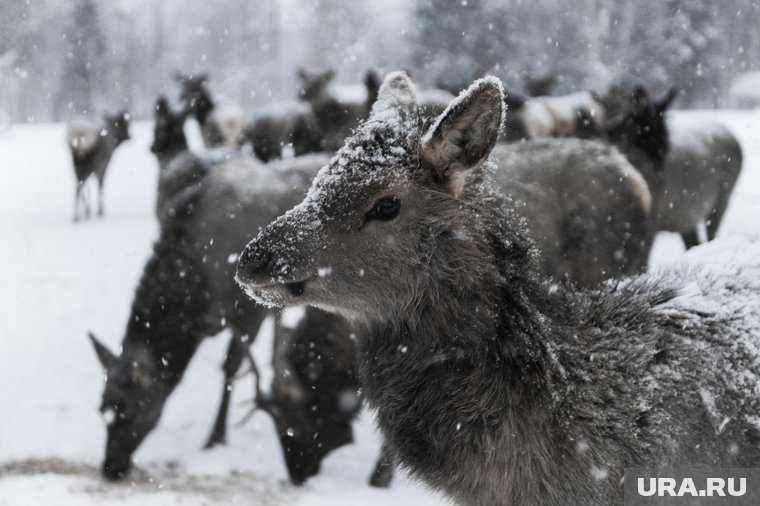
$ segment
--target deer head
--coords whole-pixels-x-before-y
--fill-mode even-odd
[[[665,113],[679,93],[673,87],[662,100],[652,100],[644,87],[639,85],[626,95],[619,93],[614,107],[617,111],[607,122],[605,129],[609,138],[614,142],[621,141],[640,149],[653,160],[659,163],[663,161],[669,148],[669,135],[666,123]]]
[[[107,427],[106,455],[102,467],[102,473],[107,479],[116,480],[125,477],[131,466],[131,456],[147,434],[154,428],[159,418],[166,394],[156,381],[152,358],[140,350],[124,350],[121,355],[115,355],[92,334],[88,334],[105,374],[105,384],[100,410]]]
[[[104,116],[104,120],[108,133],[114,137],[119,144],[130,139],[129,129],[130,115],[128,111],[123,110],[113,114],[107,114]]]
[[[479,206],[478,197],[471,200],[467,189],[481,178],[483,166],[496,141],[505,117],[502,83],[492,76],[477,81],[450,104],[425,133],[422,127],[413,84],[402,71],[386,76],[370,116],[315,179],[304,201],[263,230],[245,249],[238,263],[237,280],[253,298],[270,305],[309,304],[352,318],[382,318],[415,302],[420,292],[442,278],[455,285],[465,270],[457,267],[462,262],[476,263],[478,242],[469,240],[472,232],[461,210],[463,206]]]
[[[330,68],[322,72],[312,73],[305,69],[299,68],[297,72],[298,77],[301,82],[301,87],[299,91],[299,98],[310,102],[322,99],[326,96],[327,90],[329,85],[336,75],[334,69]]]
[[[186,109],[178,113],[173,112],[167,98],[162,95],[157,98],[155,108],[154,139],[150,149],[156,155],[163,155],[173,153],[187,149],[187,143],[184,131],[184,125],[187,115]]]

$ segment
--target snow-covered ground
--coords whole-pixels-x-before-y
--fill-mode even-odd
[[[393,504],[397,506],[444,503],[444,499],[398,476],[389,490],[373,489],[365,484],[377,457],[378,445],[370,414],[363,414],[356,425],[356,443],[336,451],[324,461],[321,474],[300,488],[289,486],[272,423],[259,413],[243,426],[231,425],[228,446],[208,451],[200,450],[218,404],[222,380],[220,366],[226,343],[223,338],[208,339],[200,348],[185,378],[167,404],[161,422],[136,453],[137,470],[125,484],[103,482],[98,473],[106,436],[97,411],[104,377],[85,333],[90,329],[115,350],[119,348],[135,285],[158,229],[152,215],[158,166],[149,151],[150,125],[139,124],[132,127],[133,139],[116,152],[106,182],[106,218],[72,224],[74,181],[62,125],[16,126],[0,133],[0,343],[0,505],[69,504],[96,504],[187,505],[228,503],[317,505]],[[745,153],[744,169],[720,234],[760,233],[760,112],[689,112],[695,119],[717,114],[740,137]],[[652,253],[655,266],[677,260],[683,250],[678,235],[660,235]],[[252,387],[248,379],[242,379],[235,392],[231,420],[239,420],[247,414]],[[272,325],[263,330],[254,349],[260,363],[266,363]]]

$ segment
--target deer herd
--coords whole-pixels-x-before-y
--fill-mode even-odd
[[[749,239],[722,238],[686,253],[680,268],[646,273],[650,250],[658,230],[678,232],[687,249],[714,240],[742,166],[742,151],[735,137],[719,122],[682,122],[665,114],[678,93],[654,99],[644,87],[527,98],[508,92],[494,76],[479,78],[459,93],[417,89],[405,72],[392,72],[382,80],[370,70],[361,85],[345,91],[333,83],[335,73],[301,71],[298,101],[271,104],[249,123],[235,105],[214,100],[207,75],[175,74],[183,106],[176,111],[164,96],[156,100],[152,150],[160,165],[156,211],[161,229],[135,292],[130,317],[118,355],[90,336],[107,378],[100,408],[108,424],[103,475],[112,481],[128,476],[132,455],[158,422],[163,408],[202,340],[228,328],[231,336],[223,368],[222,397],[206,446],[225,443],[232,384],[244,364],[255,372],[255,405],[273,418],[291,482],[301,484],[317,473],[327,453],[352,441],[352,422],[364,402],[373,410],[384,441],[370,483],[388,487],[395,466],[460,504],[622,504],[624,469],[633,467],[760,466],[760,245]],[[92,126],[72,125],[67,132],[78,184],[74,219],[82,218],[82,186],[93,173],[101,188],[111,154],[128,137],[129,114],[120,113]],[[262,390],[250,347],[266,318],[275,319],[272,387]],[[198,122],[206,149],[191,152],[183,129],[189,117]],[[305,306],[297,324],[281,317],[285,306]]]

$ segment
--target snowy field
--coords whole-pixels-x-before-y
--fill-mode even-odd
[[[0,132],[0,388],[0,505],[156,505],[247,504],[344,505],[391,504],[395,506],[445,503],[443,499],[397,475],[390,490],[376,490],[366,484],[379,450],[370,414],[364,413],[355,426],[356,443],[334,452],[323,462],[321,474],[299,488],[289,485],[273,426],[266,416],[258,413],[244,425],[231,425],[228,446],[208,451],[201,450],[217,408],[222,382],[220,366],[227,343],[222,336],[205,341],[180,385],[167,404],[160,423],[136,453],[136,469],[125,483],[113,484],[100,479],[99,468],[104,451],[105,429],[97,411],[104,377],[85,332],[91,330],[113,349],[118,349],[126,324],[134,288],[158,230],[153,215],[157,169],[155,158],[149,153],[150,124],[137,124],[132,127],[132,139],[116,152],[106,180],[106,217],[74,225],[72,221],[74,185],[73,172],[61,125],[16,126]],[[717,114],[739,137],[745,152],[745,166],[720,234],[760,233],[760,112],[684,112],[696,118]],[[683,250],[679,236],[660,235],[651,262],[656,265],[677,261]],[[249,410],[252,390],[250,378],[243,378],[235,390],[231,421],[241,420]],[[253,350],[261,364],[266,363],[272,325],[266,325]]]

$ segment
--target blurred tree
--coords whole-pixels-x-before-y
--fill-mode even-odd
[[[485,0],[419,0],[416,8],[417,26],[416,43],[413,54],[413,79],[429,84],[438,81],[451,85],[457,86],[477,75],[490,71],[498,71],[507,59],[514,55],[509,23],[510,15],[501,2],[489,2]]]
[[[459,87],[485,71],[499,75],[511,88],[522,88],[522,76],[558,73],[557,94],[590,87],[601,89],[610,82],[641,83],[663,89],[674,83],[688,92],[678,104],[702,107],[722,103],[732,79],[741,72],[760,70],[760,0],[733,0],[727,3],[710,0],[582,0],[572,3],[556,0],[358,0],[350,2],[335,0],[227,0],[221,3],[204,0],[22,0],[6,2],[0,14],[0,58],[6,63],[0,99],[15,121],[66,119],[129,101],[137,117],[150,117],[157,92],[176,98],[176,87],[169,78],[173,70],[210,72],[212,92],[240,103],[250,114],[274,99],[294,99],[298,85],[293,70],[301,65],[315,69],[336,66],[338,83],[359,83],[364,70],[372,66],[383,72],[406,67],[423,86],[441,81],[450,87]]]
[[[102,77],[107,63],[105,59],[105,39],[101,28],[99,15],[94,0],[78,0],[71,13],[70,25],[64,34],[64,41],[66,48],[66,55],[62,68],[59,87],[53,107],[54,119],[60,119],[69,116],[69,111],[84,115],[92,115],[96,97],[103,89]]]

